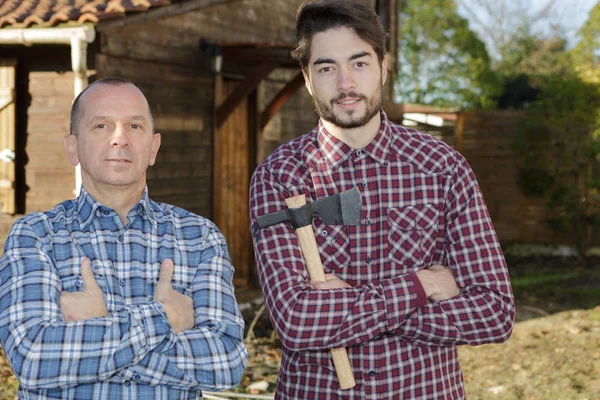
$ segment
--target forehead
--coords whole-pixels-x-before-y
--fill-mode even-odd
[[[326,31],[315,33],[312,38],[310,45],[310,54],[309,65],[319,58],[323,58],[332,59],[336,61],[345,61],[353,55],[363,52],[368,52],[375,55],[375,52],[371,45],[359,37],[353,29],[344,26],[327,29]]]
[[[92,118],[99,115],[109,117],[119,118],[129,115],[143,115],[149,117],[149,106],[142,92],[136,87],[130,84],[116,85],[100,84],[92,87],[85,92],[80,100],[83,117],[87,119]]]

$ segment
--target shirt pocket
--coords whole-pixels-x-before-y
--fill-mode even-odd
[[[421,204],[402,208],[388,208],[388,227],[389,257],[391,261],[404,268],[405,274],[419,269],[423,266],[429,265],[433,256],[437,235],[439,211],[434,204]]]
[[[349,238],[346,225],[330,225],[326,224],[317,216],[314,217],[314,231],[322,262],[326,272],[333,272],[348,266],[351,258],[349,250]]]
[[[62,291],[69,292],[85,291],[83,280],[81,273],[81,263],[84,257],[73,257],[73,258],[57,266],[58,273],[62,284]],[[104,276],[104,270],[103,263],[93,260],[91,261],[95,279],[98,285],[105,294],[107,291],[107,287],[106,280]]]

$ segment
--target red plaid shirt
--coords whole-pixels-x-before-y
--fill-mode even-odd
[[[321,123],[312,131],[280,147],[257,168],[250,185],[251,216],[259,278],[271,319],[283,344],[283,358],[277,386],[277,399],[317,399],[463,399],[465,394],[456,345],[504,342],[511,334],[514,318],[514,302],[505,260],[474,174],[464,158],[446,144],[426,134],[391,123],[383,111],[381,128],[372,142],[364,149],[355,150],[328,133]],[[286,208],[285,198],[304,193],[309,201],[335,194],[358,186],[362,197],[361,226],[326,225],[316,214],[313,225],[325,271],[336,275],[351,285],[349,289],[317,290],[311,285],[296,235],[290,223],[282,223],[263,229],[257,229],[256,217]],[[415,273],[434,264],[442,264],[451,267],[462,294],[441,302],[428,301]],[[340,390],[329,349],[346,346],[357,384],[350,390]]]

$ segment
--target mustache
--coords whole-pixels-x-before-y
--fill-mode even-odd
[[[336,102],[342,101],[347,98],[352,98],[356,99],[357,98],[362,100],[366,100],[368,99],[366,95],[355,93],[357,92],[343,92],[336,96],[335,98],[331,99],[331,104],[335,103]]]

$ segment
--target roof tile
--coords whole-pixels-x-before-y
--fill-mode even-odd
[[[70,22],[81,23],[90,22],[94,23],[123,16],[130,12],[144,12],[152,8],[171,4],[172,0],[95,0],[91,1],[77,0],[3,0],[0,5],[0,28],[9,26],[17,28],[23,28],[36,26],[43,27],[55,26],[61,23]]]

